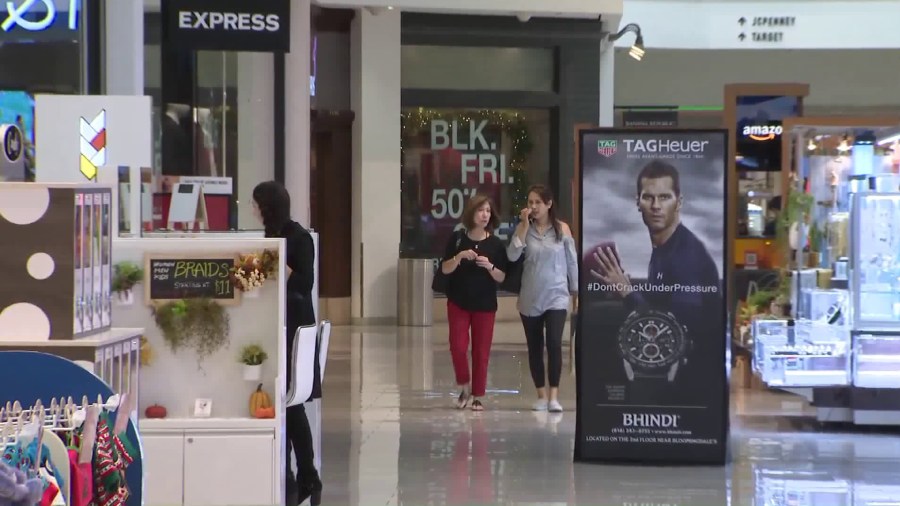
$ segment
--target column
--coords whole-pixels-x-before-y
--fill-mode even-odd
[[[274,136],[273,127],[274,87],[273,83],[274,71],[274,56],[270,53],[255,53],[243,52],[237,54],[237,109],[238,177],[234,190],[237,198],[238,224],[239,228],[255,228],[259,226],[253,216],[251,200],[254,187],[261,182],[274,179]],[[292,204],[296,201],[303,204],[304,195],[292,193]]]
[[[400,113],[401,63],[400,13],[396,10],[379,10],[359,9],[353,22],[351,38],[351,106],[356,115],[353,129],[352,224],[352,316],[356,319],[391,321],[396,318],[397,263],[400,239]]]
[[[291,196],[291,210],[293,219],[305,226],[309,226],[310,220],[310,88],[310,33],[311,29],[310,0],[291,0],[290,22],[291,26],[290,51],[285,56],[285,185]]]
[[[615,94],[615,74],[614,70],[615,62],[615,45],[606,39],[601,42],[600,63],[599,109],[598,126],[605,127],[610,127],[614,126],[615,114],[614,110]]]
[[[109,95],[144,95],[144,0],[117,0],[105,2],[105,52],[104,71],[105,93]]]

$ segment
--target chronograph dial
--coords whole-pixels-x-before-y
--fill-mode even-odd
[[[689,345],[686,326],[680,325],[672,313],[653,310],[633,311],[626,319],[619,331],[618,338],[619,350],[626,365],[626,370],[630,380],[635,376],[670,376],[670,370],[685,359]]]

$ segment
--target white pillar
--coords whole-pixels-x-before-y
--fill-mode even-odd
[[[598,126],[603,127],[610,127],[614,126],[615,116],[614,106],[615,102],[615,47],[613,43],[608,41],[608,39],[604,39],[601,43],[599,90],[599,107]]]
[[[309,91],[310,73],[310,35],[311,29],[310,0],[291,0],[290,26],[291,32],[290,52],[285,56],[285,185],[291,196],[292,206],[291,210],[293,219],[305,226],[310,225],[310,95]]]
[[[105,93],[109,95],[144,95],[144,0],[116,0],[105,2],[105,50],[104,73]]]
[[[253,215],[251,202],[253,189],[258,183],[274,179],[274,136],[273,127],[274,91],[274,56],[270,53],[237,53],[237,60],[237,144],[238,181],[235,190],[238,203],[238,228],[253,228],[258,226]],[[293,194],[292,204],[296,199],[300,203],[307,200],[306,195]]]
[[[360,9],[354,19],[351,34],[351,104],[355,117],[353,128],[352,227],[352,317],[383,320],[396,318],[397,276],[396,268],[400,239],[400,117],[401,61],[400,14],[398,10],[380,10],[373,14],[367,9]]]

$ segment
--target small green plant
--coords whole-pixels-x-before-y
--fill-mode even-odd
[[[144,276],[144,272],[142,268],[136,264],[131,262],[119,262],[114,267],[114,272],[112,282],[112,290],[116,292],[125,292],[131,290],[137,284],[143,281]]]
[[[268,359],[268,355],[262,347],[256,344],[248,345],[242,348],[239,361],[247,366],[254,366],[261,365],[264,361]]]
[[[809,248],[810,252],[820,252],[824,238],[824,234],[822,230],[817,223],[814,222],[810,227],[809,232]]]
[[[184,349],[194,349],[198,356],[199,363],[229,343],[230,320],[225,308],[210,299],[185,299],[167,302],[155,308],[153,312],[155,323],[161,331],[164,339],[174,353]]]

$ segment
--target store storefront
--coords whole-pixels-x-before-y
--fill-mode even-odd
[[[490,195],[499,208],[502,225],[498,233],[505,239],[525,201],[528,186],[537,183],[548,184],[556,190],[560,218],[572,220],[573,134],[575,124],[596,123],[599,104],[601,22],[597,20],[563,20],[535,19],[524,23],[513,17],[444,16],[408,13],[402,17],[402,100],[401,256],[437,259],[454,227],[458,226],[465,201],[476,193]]]
[[[34,181],[35,174],[34,94],[42,93],[75,94],[97,93],[101,89],[100,62],[97,57],[100,53],[101,14],[99,0],[54,0],[50,2],[27,2],[0,17],[0,68],[4,69],[0,78],[0,124],[13,126],[20,132],[14,136],[22,140],[22,150],[12,150],[7,154],[17,154],[12,161],[7,155],[0,176],[0,181]]]
[[[896,275],[896,256],[900,249],[895,241],[897,195],[900,190],[897,162],[897,139],[900,135],[900,118],[826,117],[806,117],[785,119],[784,134],[794,149],[784,149],[784,157],[796,168],[786,190],[787,195],[779,227],[785,228],[786,243],[781,249],[783,264],[788,270],[772,290],[759,290],[745,307],[736,345],[747,350],[756,373],[768,387],[784,389],[804,397],[816,410],[818,421],[876,425],[900,425],[900,414],[896,409],[900,388],[895,372],[900,359],[896,349],[898,318]]]

